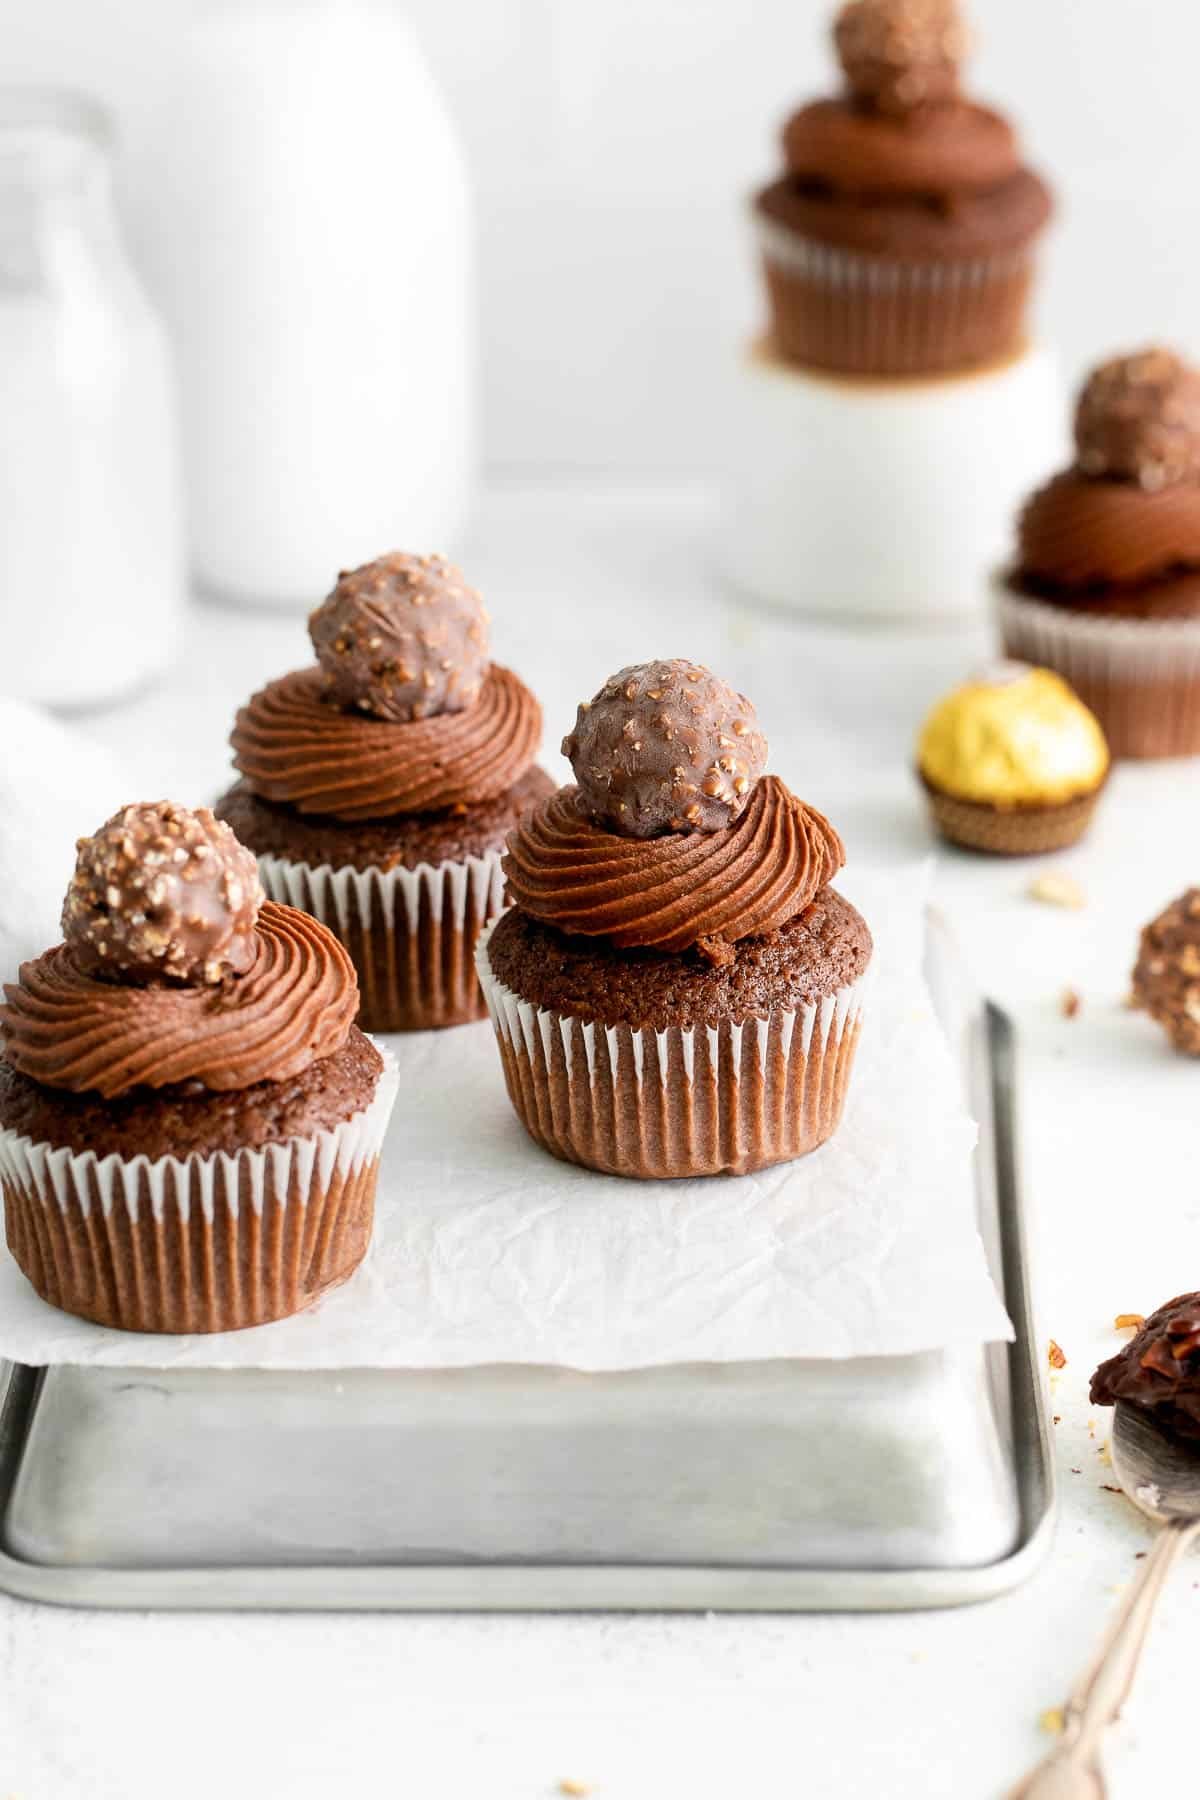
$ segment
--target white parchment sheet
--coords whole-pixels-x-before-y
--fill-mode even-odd
[[[856,872],[837,883],[866,915],[876,938],[874,972],[846,1117],[836,1138],[810,1157],[757,1176],[657,1183],[624,1182],[557,1162],[530,1143],[509,1108],[490,1024],[388,1040],[401,1066],[400,1092],[385,1148],[374,1246],[356,1278],[305,1315],[240,1333],[175,1338],[122,1333],[73,1319],[42,1302],[0,1248],[0,1355],[27,1363],[298,1368],[534,1362],[600,1370],[682,1361],[885,1355],[1012,1336],[976,1231],[970,1164],[976,1134],[920,973],[925,870]]]

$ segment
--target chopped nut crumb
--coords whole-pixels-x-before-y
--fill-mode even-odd
[[[1082,998],[1076,989],[1069,987],[1062,992],[1060,1003],[1062,1015],[1068,1019],[1076,1018],[1081,1010],[1082,1004]]]
[[[1066,1366],[1067,1359],[1063,1351],[1056,1341],[1050,1338],[1048,1348],[1048,1357],[1050,1368],[1060,1370]]]
[[[1053,1415],[1052,1423],[1057,1427],[1061,1422],[1061,1415]]]
[[[1038,1723],[1041,1730],[1051,1735],[1060,1735],[1065,1727],[1065,1718],[1063,1709],[1059,1707],[1053,1707],[1046,1710],[1040,1715]]]
[[[1060,871],[1048,871],[1033,880],[1027,891],[1028,897],[1037,901],[1070,909],[1083,909],[1087,903],[1086,895],[1078,882],[1072,877]]]
[[[1144,1315],[1130,1312],[1118,1314],[1114,1320],[1114,1329],[1119,1331],[1128,1330],[1136,1331],[1144,1324]]]

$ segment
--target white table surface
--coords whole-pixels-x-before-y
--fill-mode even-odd
[[[1121,768],[1088,844],[1051,864],[1070,871],[1089,895],[1085,911],[1062,911],[1027,898],[1032,866],[938,852],[936,888],[982,983],[1016,1015],[1022,1039],[1025,1166],[1042,1322],[1070,1359],[1054,1385],[1062,1508],[1056,1546],[1043,1570],[1017,1594],[964,1612],[886,1617],[494,1617],[111,1615],[68,1612],[0,1599],[0,1796],[17,1800],[202,1800],[226,1796],[535,1800],[574,1778],[601,1800],[802,1794],[809,1800],[996,1797],[1046,1745],[1038,1716],[1061,1699],[1133,1573],[1148,1533],[1126,1501],[1104,1490],[1106,1419],[1086,1404],[1089,1372],[1119,1345],[1112,1318],[1200,1284],[1200,1193],[1195,1174],[1200,1068],[1170,1055],[1153,1026],[1122,1007],[1140,925],[1200,873],[1200,763]],[[582,698],[622,663],[681,654],[709,662],[755,698],[778,772],[835,818],[855,859],[877,861],[934,849],[908,770],[914,729],[926,705],[988,651],[986,627],[864,635],[759,615],[726,594],[711,573],[712,500],[695,490],[643,493],[557,485],[493,492],[465,562],[493,609],[495,648],[543,695],[551,752]],[[128,757],[141,797],[208,798],[226,779],[225,737],[236,702],[262,680],[306,659],[302,621],[198,607],[175,675],[131,706],[91,720],[92,734]],[[1145,1793],[1183,1767],[1193,1695],[1200,1562],[1180,1573],[1109,1765],[1116,1797]],[[1059,998],[1069,984],[1083,999],[1077,1018],[1063,1018]]]

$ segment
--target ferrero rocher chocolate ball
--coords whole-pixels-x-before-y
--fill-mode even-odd
[[[1162,1026],[1175,1048],[1186,1054],[1200,1057],[1200,888],[1191,888],[1143,929],[1133,980],[1133,1002]]]
[[[767,746],[751,703],[702,666],[682,659],[629,666],[608,680],[591,701],[580,705],[574,730],[563,741],[562,750],[573,766],[582,808],[593,821],[625,837],[650,838],[671,831],[717,831],[731,824],[745,808],[753,785],[766,766]]]
[[[1154,348],[1110,360],[1094,370],[1080,394],[1075,419],[1078,466],[1085,475],[1138,482],[1146,490],[1157,490],[1179,480],[1200,475],[1200,372],[1167,349]]]
[[[488,616],[479,596],[455,566],[439,556],[414,556],[395,552],[341,575],[329,597],[311,614],[308,631],[326,677],[328,698],[344,710],[357,710],[396,724],[466,710],[477,701],[489,664]]]
[[[837,17],[834,28],[835,45],[852,95],[885,113],[903,114],[925,104],[952,99],[958,94],[958,71],[967,49],[967,34],[954,0],[849,0]]]
[[[62,910],[62,931],[78,966],[86,972],[140,986],[159,979],[186,985],[213,985],[249,969],[256,956],[255,924],[264,898],[254,856],[208,808],[189,809],[167,801],[125,806],[92,836],[78,840],[76,868]]]

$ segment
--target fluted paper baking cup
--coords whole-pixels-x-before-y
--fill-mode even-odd
[[[1028,247],[994,256],[955,261],[911,261],[825,245],[782,226],[755,209],[755,220],[765,269],[776,345],[785,358],[808,366],[846,374],[889,376],[936,374],[972,369],[1015,353],[1022,343],[1034,263]]]
[[[1064,678],[1099,719],[1114,758],[1142,759],[1200,755],[1200,619],[1144,619],[1081,613],[1016,592],[1002,574],[994,583],[999,627],[1005,655],[1053,670]]]
[[[104,1326],[154,1333],[210,1333],[244,1328],[294,1314],[355,1272],[367,1249],[372,1229],[379,1156],[400,1079],[394,1057],[378,1045],[385,1064],[369,1106],[333,1129],[231,1154],[123,1158],[37,1143],[11,1130],[0,1131],[0,1177],[8,1248],[33,1287],[51,1305]]]
[[[841,1117],[861,1023],[863,981],[847,986],[819,1003],[717,1027],[640,1030],[626,1025],[608,1026],[543,1009],[524,1001],[495,976],[488,957],[489,927],[476,948],[480,980],[497,1037],[510,1100],[529,1134],[554,1156],[608,1173],[648,1179],[747,1173],[808,1154],[832,1135]]]
[[[312,866],[265,853],[258,858],[261,879],[268,897],[309,912],[327,926],[346,947],[356,968],[361,996],[359,1022],[364,1030],[386,1032],[442,1028],[482,1019],[487,1015],[475,972],[474,949],[480,930],[502,910],[504,890],[500,851],[480,857],[393,869]]]

